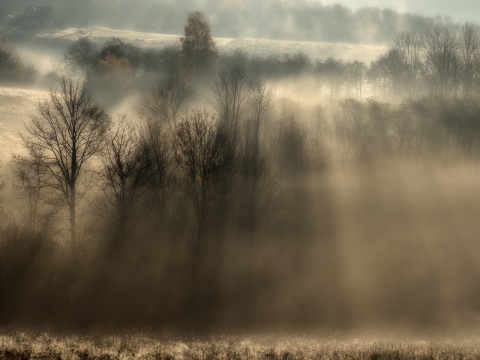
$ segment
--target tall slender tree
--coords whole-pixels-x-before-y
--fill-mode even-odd
[[[205,18],[203,13],[197,11],[189,14],[187,22],[185,26],[185,35],[181,38],[182,48],[180,55],[180,73],[187,77],[199,75],[213,70],[216,64],[217,54],[216,44],[212,38],[210,25]]]
[[[43,156],[37,159],[48,180],[48,186],[59,192],[69,213],[70,233],[71,246],[75,246],[77,241],[76,218],[77,205],[80,199],[78,185],[80,177],[85,170],[87,163],[102,149],[104,136],[109,125],[110,118],[106,112],[92,100],[84,85],[67,78],[61,78],[60,83],[60,90],[51,88],[49,98],[38,104],[38,114],[31,116],[31,121],[26,126],[26,135],[22,137],[26,148],[36,148],[43,152]]]
[[[113,248],[121,247],[127,242],[131,223],[136,214],[136,205],[138,201],[141,188],[146,184],[147,180],[146,176],[148,165],[145,149],[140,140],[140,134],[139,130],[126,115],[121,115],[117,124],[110,129],[106,138],[106,147],[102,154],[102,159],[104,164],[104,168],[102,174],[103,184],[103,188],[106,198],[106,214],[108,219],[113,222],[114,234],[114,241],[112,244]]]

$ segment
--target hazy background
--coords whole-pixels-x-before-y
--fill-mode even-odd
[[[126,28],[150,32],[174,34],[181,34],[183,30],[183,20],[189,12],[196,10],[203,11],[211,24],[214,36],[223,37],[266,38],[288,40],[347,42],[360,43],[387,43],[398,31],[420,31],[434,24],[470,21],[474,21],[479,5],[471,1],[450,2],[424,1],[419,2],[409,1],[402,2],[398,1],[379,2],[375,1],[320,2],[312,1],[289,1],[273,0],[263,1],[241,0],[186,0],[182,1],[162,0],[114,0],[95,1],[91,0],[76,1],[68,0],[4,0],[0,6],[0,15],[22,13],[27,4],[54,4],[57,18],[61,23],[78,26],[101,25],[116,28]]]
[[[400,12],[406,12],[429,16],[449,16],[458,21],[471,21],[478,22],[480,19],[480,2],[473,0],[450,1],[448,0],[344,0],[342,1],[328,0],[319,1],[315,0],[306,0],[312,3],[321,3],[324,5],[332,5],[338,3],[357,9],[364,7],[371,7],[390,8]]]
[[[480,323],[480,269],[478,255],[480,199],[480,40],[467,57],[460,43],[463,36],[460,11],[458,18],[439,2],[383,2],[394,10],[366,6],[379,4],[351,2],[347,5],[302,1],[44,0],[37,4],[54,4],[58,25],[50,29],[16,29],[0,44],[3,56],[0,95],[1,194],[0,250],[0,321],[9,324],[47,324],[85,328],[96,326],[201,329],[266,328],[295,329],[466,328]],[[62,75],[84,82],[93,99],[112,117],[104,147],[81,177],[84,192],[78,206],[78,245],[69,239],[68,211],[49,182],[27,161],[14,163],[11,152],[27,154],[21,137],[33,114],[41,117],[38,102],[51,100],[50,87],[58,88]],[[199,177],[186,170],[180,142],[197,119],[205,120],[199,131],[211,130],[220,140],[226,124],[235,123],[235,146],[225,145],[204,196],[204,223],[200,223],[196,201]],[[208,52],[209,66],[191,78],[184,75],[199,64],[183,62],[180,39],[190,11],[203,10],[218,44],[217,51]],[[119,151],[120,163],[128,162],[134,173],[126,180],[128,212],[120,208],[113,153],[119,125],[125,126],[123,142],[138,158],[132,158]],[[417,59],[408,58],[406,46],[394,44],[395,35],[403,31],[414,33],[424,42],[413,43],[420,55]],[[0,15],[21,14],[32,1],[2,0]],[[455,38],[445,67],[435,49],[435,40],[443,41]],[[188,88],[174,120],[170,106]],[[183,153],[206,146],[186,141]],[[476,8],[465,3],[472,16]],[[150,160],[155,150],[159,163]]]

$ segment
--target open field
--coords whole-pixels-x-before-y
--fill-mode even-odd
[[[252,56],[266,57],[276,55],[282,56],[288,54],[304,53],[313,59],[325,59],[330,57],[341,60],[348,61],[358,60],[368,63],[386,52],[388,46],[382,45],[374,45],[324,42],[308,42],[280,40],[260,39],[242,38],[238,39],[230,38],[215,38],[220,53],[230,54],[236,51],[241,50]],[[89,36],[95,43],[102,44],[112,37],[116,37],[141,48],[151,48],[180,47],[180,35],[161,34],[112,29],[101,27],[90,27],[88,28],[70,28],[45,30],[35,34],[25,33],[19,30],[11,34],[13,40],[18,39],[25,40],[32,36],[35,44],[39,45],[43,43],[55,47],[63,47],[83,36]]]
[[[480,355],[480,339],[473,337],[455,341],[442,338],[435,339],[418,337],[414,340],[403,336],[397,340],[350,336],[346,338],[332,336],[314,337],[297,337],[229,336],[212,337],[201,339],[186,339],[182,340],[138,334],[73,336],[69,335],[56,336],[45,333],[17,333],[0,336],[0,358],[6,359],[165,359],[200,360],[229,359],[233,360],[248,359],[270,360],[319,359],[478,359]]]
[[[5,162],[11,158],[12,153],[18,151],[21,142],[20,133],[24,128],[24,122],[28,122],[31,114],[35,114],[37,110],[38,101],[45,99],[48,95],[47,91],[42,90],[24,89],[12,87],[0,87],[0,161]]]

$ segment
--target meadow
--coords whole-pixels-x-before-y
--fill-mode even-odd
[[[477,359],[480,355],[480,340],[476,337],[464,337],[457,339],[450,337],[437,337],[419,336],[412,338],[405,336],[394,339],[350,335],[346,336],[337,333],[298,337],[281,335],[271,336],[257,335],[211,336],[202,338],[188,337],[181,338],[173,336],[132,334],[100,335],[57,335],[44,332],[17,332],[0,336],[0,359],[7,359],[123,359],[202,360],[302,360],[313,359],[317,360],[370,359],[374,360],[421,359],[425,360],[460,359]]]

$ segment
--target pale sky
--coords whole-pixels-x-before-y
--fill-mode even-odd
[[[480,0],[321,0],[322,5],[328,4],[341,3],[349,7],[356,8],[367,6],[377,6],[383,8],[387,7],[402,12],[406,12],[417,13],[422,15],[433,16],[439,15],[444,16],[451,16],[453,20],[461,22],[468,21],[472,21],[480,23]],[[313,2],[318,0],[309,0]]]

